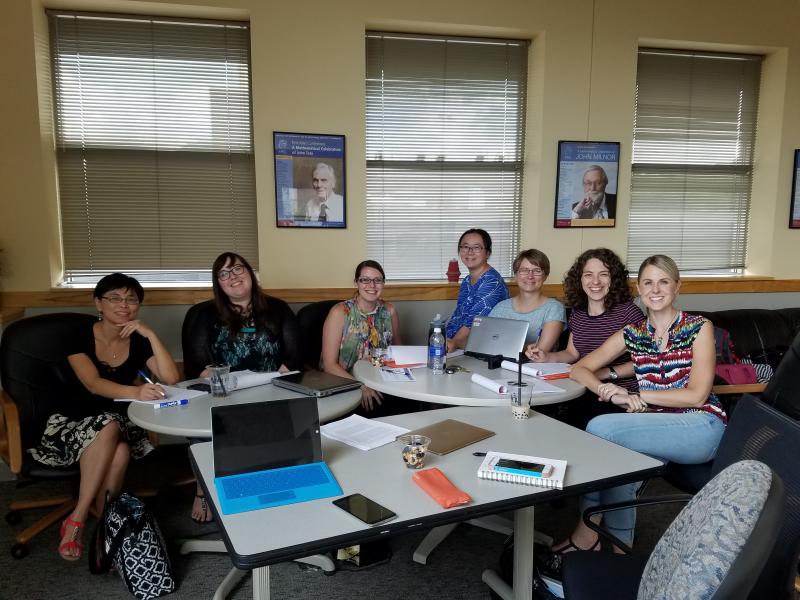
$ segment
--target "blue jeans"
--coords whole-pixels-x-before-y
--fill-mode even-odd
[[[699,464],[713,460],[725,426],[721,419],[708,413],[693,412],[689,413],[630,413],[601,415],[591,420],[586,428],[587,432],[627,448],[661,460],[683,464]],[[582,496],[579,503],[581,512],[590,507],[635,499],[640,482],[588,493]],[[635,508],[605,513],[604,518],[605,528],[628,545],[632,545],[636,516]]]

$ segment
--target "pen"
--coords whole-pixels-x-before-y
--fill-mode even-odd
[[[486,452],[473,452],[473,456],[480,457],[484,457],[486,456]]]
[[[158,385],[140,369],[139,371],[138,369],[138,374],[148,383],[152,385]],[[168,395],[164,392],[162,392],[164,399]]]
[[[180,400],[173,400],[154,403],[153,405],[155,409],[166,408],[176,406],[180,406],[187,405],[190,401],[187,399],[182,399]]]

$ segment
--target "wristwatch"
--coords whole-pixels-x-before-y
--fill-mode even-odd
[[[613,381],[617,380],[619,376],[615,370],[612,366],[608,366],[609,374],[609,378],[612,382]]]

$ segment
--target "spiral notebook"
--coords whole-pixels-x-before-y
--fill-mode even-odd
[[[568,462],[562,460],[489,451],[477,472],[478,477],[484,479],[549,488],[563,489],[563,483]],[[498,459],[503,459],[552,466],[552,472],[546,476],[527,475],[520,470],[500,470],[494,466]]]

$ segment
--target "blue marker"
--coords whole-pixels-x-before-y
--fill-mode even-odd
[[[138,369],[138,374],[148,383],[152,385],[157,385],[154,381],[149,378],[146,373],[145,373],[140,369],[139,371]],[[164,399],[168,395],[164,392],[162,392]]]
[[[173,400],[154,403],[153,405],[155,409],[167,408],[170,407],[187,405],[189,403],[189,399],[183,399],[179,400]]]

